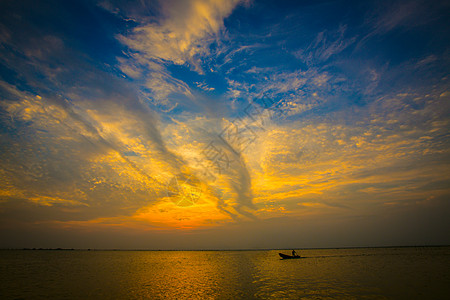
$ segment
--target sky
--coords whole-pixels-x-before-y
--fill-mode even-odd
[[[450,245],[450,76],[450,2],[444,1],[346,1],[134,0],[21,1],[5,0],[0,2],[0,248],[48,247],[118,249],[241,249],[437,245]]]

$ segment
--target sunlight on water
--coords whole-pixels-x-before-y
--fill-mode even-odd
[[[5,250],[0,252],[1,272],[0,285],[3,299],[15,299],[19,298],[34,299],[59,298],[72,299],[108,299],[115,298],[140,299],[145,298],[160,299],[340,299],[444,299],[450,295],[450,277],[448,270],[450,263],[450,248],[446,247],[431,248],[383,248],[304,250],[300,253],[307,258],[294,260],[280,260],[278,252],[290,253],[287,251],[109,251],[45,251]]]

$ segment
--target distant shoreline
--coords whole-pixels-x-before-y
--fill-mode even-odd
[[[0,251],[16,250],[31,251],[219,251],[223,252],[228,251],[285,251],[294,249],[297,250],[313,250],[354,249],[361,249],[394,248],[429,248],[446,247],[450,247],[450,245],[416,245],[412,246],[366,246],[344,247],[335,247],[313,248],[301,248],[297,247],[289,248],[278,248],[256,249],[112,249],[104,248],[106,249],[94,248],[0,248]]]

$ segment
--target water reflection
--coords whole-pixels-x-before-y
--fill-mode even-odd
[[[199,252],[185,251],[175,252],[146,252],[141,254],[141,264],[147,266],[135,275],[136,289],[138,297],[160,297],[170,299],[212,299],[219,298],[226,299],[247,298],[253,296],[252,283],[256,281],[254,277],[255,271],[254,261],[250,252],[229,252],[203,251]]]
[[[450,261],[450,247],[441,248],[335,249],[301,251],[307,259],[293,260],[279,260],[278,251],[65,251],[0,251],[0,287],[5,299],[23,298],[36,299],[58,298],[75,299],[212,299],[322,299],[332,298],[359,299],[443,299],[450,294],[450,276],[447,271]]]

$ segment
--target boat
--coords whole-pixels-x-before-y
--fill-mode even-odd
[[[302,257],[297,255],[295,256],[288,255],[281,253],[279,253],[279,256],[283,259],[295,259],[304,258]]]

